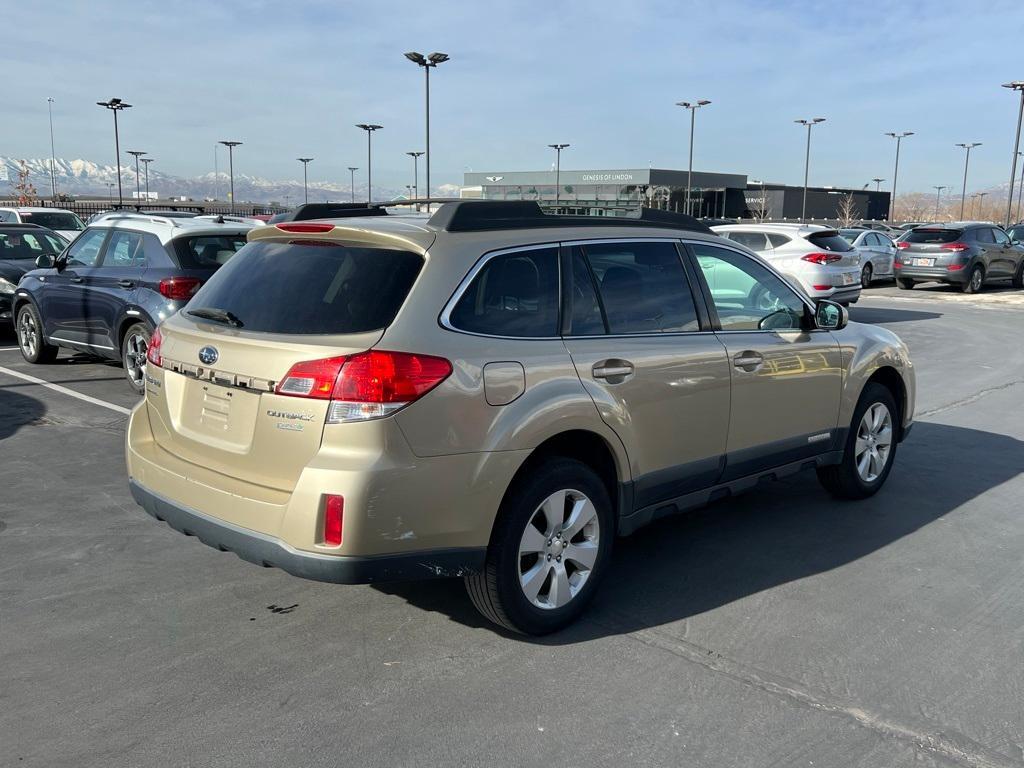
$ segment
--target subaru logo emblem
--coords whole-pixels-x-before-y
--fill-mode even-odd
[[[205,365],[212,365],[218,361],[219,354],[216,348],[212,346],[204,346],[199,350],[198,355],[199,360]]]

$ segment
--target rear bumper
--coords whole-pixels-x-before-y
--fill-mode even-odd
[[[902,279],[910,279],[931,282],[941,282],[955,284],[964,284],[968,279],[971,271],[967,267],[957,270],[948,270],[945,266],[939,267],[905,267],[895,269],[895,277]]]
[[[481,571],[487,551],[485,547],[426,550],[368,557],[320,555],[296,550],[279,539],[216,519],[172,501],[146,488],[134,480],[129,480],[129,487],[134,499],[147,513],[185,535],[194,536],[205,544],[218,550],[232,552],[242,559],[264,567],[276,567],[300,578],[340,584],[362,584],[379,582],[462,576]]]
[[[858,282],[855,286],[837,287],[830,291],[816,291],[812,290],[808,293],[812,299],[827,299],[834,302],[855,303],[859,300],[862,290],[861,286]]]

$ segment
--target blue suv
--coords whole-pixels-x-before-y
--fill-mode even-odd
[[[151,333],[161,321],[179,310],[208,278],[245,244],[248,231],[253,227],[252,221],[219,216],[177,219],[128,213],[101,218],[82,232],[66,250],[56,257],[40,255],[33,270],[22,276],[13,299],[13,315],[18,343],[24,358],[31,363],[52,363],[61,347],[123,362],[127,381],[139,395],[144,391],[146,354]]]

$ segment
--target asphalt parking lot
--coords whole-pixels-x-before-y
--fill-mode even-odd
[[[874,287],[852,311],[852,319],[891,327],[911,346],[918,374],[918,425],[900,449],[887,488],[866,503],[835,503],[806,474],[690,515],[661,522],[618,544],[612,571],[586,618],[566,632],[538,641],[505,636],[482,622],[457,581],[349,588],[306,582],[212,550],[157,523],[136,507],[127,492],[122,443],[125,411],[133,402],[118,367],[63,354],[54,366],[25,365],[8,332],[0,338],[0,766],[431,766],[530,765],[599,766],[1020,766],[1024,758],[1024,293],[1000,289],[969,297],[941,287],[922,287],[909,292]]]

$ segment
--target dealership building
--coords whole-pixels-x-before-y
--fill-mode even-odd
[[[688,171],[647,168],[643,169],[560,171],[556,190],[556,171],[467,172],[464,177],[464,195],[496,200],[536,200],[546,208],[557,208],[560,212],[588,215],[623,215],[643,206],[675,211],[685,211]],[[690,189],[691,211],[700,217],[800,219],[804,188],[749,180],[747,175],[693,171]],[[807,219],[833,219],[839,217],[839,207],[850,194],[856,219],[887,219],[890,194],[886,192],[830,187],[809,187],[807,193]]]

